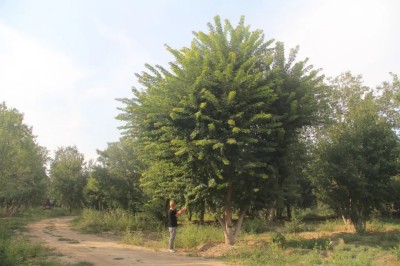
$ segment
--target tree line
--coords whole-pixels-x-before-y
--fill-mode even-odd
[[[190,46],[177,49],[165,46],[175,59],[167,67],[146,65],[147,70],[136,75],[142,87],[132,89],[133,97],[119,100],[123,105],[117,118],[123,122],[121,139],[99,152],[97,162],[86,162],[76,147],[62,147],[56,151],[54,158],[48,159],[46,150],[38,145],[29,128],[22,123],[22,115],[17,110],[1,106],[1,134],[0,202],[8,215],[18,206],[34,203],[44,197],[53,197],[70,209],[88,207],[99,209],[122,208],[134,212],[149,211],[162,220],[166,203],[170,198],[189,206],[189,216],[196,213],[202,223],[206,211],[213,214],[224,232],[226,244],[234,244],[245,217],[261,216],[267,219],[291,218],[293,209],[312,207],[319,203],[326,204],[347,222],[351,222],[359,233],[366,231],[366,222],[375,210],[384,214],[400,212],[399,147],[399,125],[400,82],[397,75],[391,74],[392,80],[374,88],[365,87],[361,77],[347,72],[335,78],[327,78],[305,60],[297,60],[298,46],[287,53],[283,43],[267,40],[261,30],[251,30],[242,17],[235,28],[227,19],[223,23],[218,16],[208,26],[208,32],[195,32]],[[49,160],[51,164],[47,174],[45,165]]]

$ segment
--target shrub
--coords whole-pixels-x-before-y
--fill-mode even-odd
[[[190,248],[199,246],[199,245],[212,242],[212,243],[221,242],[224,238],[222,230],[219,228],[212,226],[204,226],[198,225],[191,224],[178,227],[177,237],[175,243],[177,248]],[[163,241],[168,242],[168,235],[166,235],[166,239]]]
[[[6,240],[0,241],[0,265],[24,265],[29,260],[40,257],[44,257],[48,254],[48,250],[43,246],[39,244],[30,242],[29,240],[18,238],[14,238]]]
[[[162,223],[155,218],[151,215],[145,213],[131,214],[124,210],[120,209],[109,210],[105,212],[101,212],[96,210],[90,209],[85,209],[79,218],[76,222],[76,228],[89,232],[93,232],[95,233],[104,231],[123,232],[126,230],[141,231],[147,231],[145,230],[154,231],[160,231],[162,227]]]
[[[397,260],[400,260],[400,245],[399,245],[396,247],[392,248],[392,252],[397,256]]]
[[[286,222],[285,221],[285,226],[286,230],[290,233],[297,233],[305,230],[305,223],[304,225],[303,220],[301,217],[297,216],[294,215],[291,220],[292,221]]]
[[[281,248],[285,245],[286,241],[285,236],[283,234],[274,232],[272,235],[271,242],[276,246]]]
[[[267,228],[264,220],[259,218],[254,218],[252,219],[248,219],[243,222],[242,228],[242,232],[252,234],[262,233],[267,231]]]
[[[322,223],[318,224],[318,226],[316,228],[317,231],[326,231],[331,232],[335,231],[335,230],[338,225],[342,225],[343,223],[342,221],[335,219],[337,220],[327,220]]]

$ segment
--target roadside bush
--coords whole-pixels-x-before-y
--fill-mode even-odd
[[[297,233],[305,230],[305,225],[302,218],[300,216],[294,215],[291,220],[292,221],[285,222],[285,227],[287,231],[287,232],[292,233]]]
[[[255,218],[251,219],[246,219],[243,223],[242,228],[242,232],[252,234],[256,234],[266,232],[267,230],[266,224],[264,220],[259,218]]]
[[[340,220],[337,219],[333,220],[327,220],[323,222],[318,224],[315,229],[317,231],[325,231],[332,232],[336,230],[336,227],[344,225],[342,224],[344,223]]]
[[[216,243],[221,242],[224,238],[223,233],[221,229],[213,226],[203,226],[199,225],[189,224],[178,227],[178,231],[176,240],[175,244],[177,248],[189,248],[196,247],[202,244],[209,243]],[[164,239],[165,245],[168,241],[168,234],[164,234]]]
[[[276,246],[281,248],[285,245],[286,241],[285,237],[284,235],[280,233],[274,232],[272,235],[271,242]]]
[[[398,261],[399,260],[400,262],[400,245],[399,245],[396,247],[392,248],[392,252],[396,255]]]
[[[48,253],[45,247],[39,244],[33,243],[27,240],[16,238],[14,238],[0,243],[0,265],[24,265],[28,260],[39,257],[44,255],[42,254]]]
[[[91,232],[96,233],[106,231],[112,231],[118,233],[124,232],[125,230],[134,231],[159,231],[163,228],[162,223],[151,215],[145,213],[131,214],[124,210],[120,209],[109,210],[104,212],[99,211],[91,209],[85,209],[77,220],[75,225],[77,229],[83,230],[87,232]]]

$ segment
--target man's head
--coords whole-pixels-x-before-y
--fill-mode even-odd
[[[170,207],[171,209],[175,209],[176,208],[176,204],[175,204],[174,200],[170,200]]]

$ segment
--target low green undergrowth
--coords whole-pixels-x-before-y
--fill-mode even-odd
[[[96,210],[90,209],[84,209],[78,219],[74,221],[74,227],[80,230],[90,233],[98,233],[102,232],[111,231],[117,233],[122,233],[127,231],[159,231],[163,229],[162,223],[152,216],[148,214],[144,213],[132,214],[126,211],[121,209],[117,209],[109,210],[102,212]]]
[[[178,227],[177,235],[175,245],[178,248],[190,249],[206,243],[214,243],[223,242],[224,238],[223,232],[219,227],[211,226],[205,226],[189,224],[182,226]],[[169,235],[167,233],[164,238],[165,245],[167,244]]]
[[[365,245],[342,244],[337,246],[331,251],[327,245],[321,245],[317,242],[309,247],[305,246],[302,248],[282,248],[273,244],[261,247],[249,248],[251,247],[241,247],[230,253],[225,255],[225,260],[243,265],[306,265],[339,265],[346,266],[350,265],[355,266],[378,265],[399,265],[400,259],[398,256],[398,250],[396,249],[386,251],[378,247],[372,247]]]
[[[258,218],[254,218],[252,219],[248,219],[244,220],[242,227],[241,232],[251,234],[257,234],[266,232],[268,229],[266,225],[266,221],[263,219]]]
[[[323,221],[314,220],[310,221],[305,220],[300,216],[295,216],[299,218],[289,222],[271,225],[267,225],[262,219],[246,220],[242,228],[243,234],[238,238],[236,247],[229,253],[221,254],[225,260],[243,265],[364,265],[382,265],[386,266],[399,265],[400,261],[400,221],[395,219],[390,220],[376,219],[369,222],[365,234],[357,234],[348,225],[344,225],[342,221],[338,219]],[[149,246],[158,249],[168,247],[169,230],[153,218],[144,214],[133,215],[121,210],[115,210],[101,213],[93,210],[85,210],[75,224],[82,229],[93,232],[110,231],[116,232],[122,236],[122,241],[128,244]],[[222,229],[216,225],[200,225],[185,223],[178,227],[175,245],[177,249],[195,254],[202,254],[199,247],[204,247],[222,244],[224,240]]]
[[[396,219],[383,219],[381,218],[370,221],[367,226],[367,232],[363,234],[358,234],[338,220],[333,220],[317,222],[304,222],[304,229],[302,233],[296,230],[288,230],[288,223],[278,226],[274,228],[280,230],[284,233],[274,232],[259,234],[247,235],[240,239],[235,249],[224,256],[225,260],[243,265],[347,265],[363,266],[368,265],[394,266],[400,265],[400,220]]]
[[[152,233],[154,239],[150,246],[160,248],[168,246],[169,234],[168,229],[160,222],[155,218],[145,213],[131,214],[123,210],[118,209],[102,212],[90,209],[84,209],[79,218],[74,221],[74,227],[85,232],[94,233],[98,233],[110,231],[121,236],[121,241],[127,244],[138,245],[147,245],[146,238]],[[223,242],[224,238],[223,233],[219,226],[209,225],[204,226],[193,224],[179,225],[175,245],[177,248],[190,249],[206,243],[214,243]],[[153,243],[158,241],[158,244]]]

